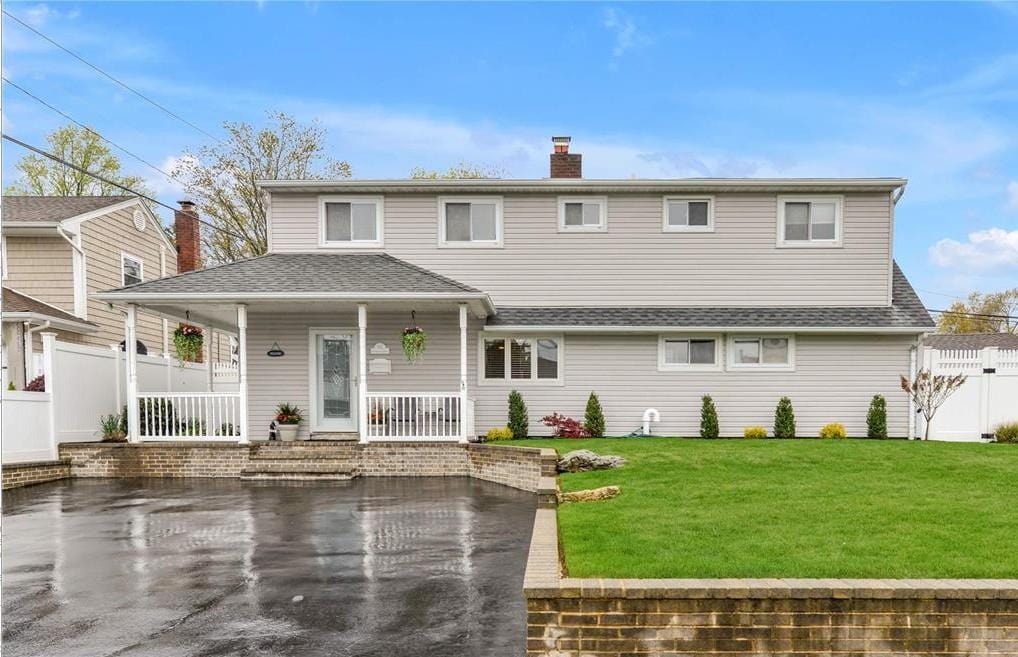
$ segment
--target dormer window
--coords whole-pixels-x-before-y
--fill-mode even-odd
[[[503,221],[502,212],[503,206],[501,197],[440,197],[438,201],[439,207],[439,246],[462,248],[498,248],[502,247]]]
[[[320,246],[343,248],[364,248],[381,247],[383,243],[383,200],[379,197],[320,197]]]
[[[836,247],[841,245],[842,225],[842,199],[838,197],[778,197],[778,247]]]
[[[607,199],[603,197],[560,197],[558,201],[559,227],[559,232],[604,232],[607,228]]]

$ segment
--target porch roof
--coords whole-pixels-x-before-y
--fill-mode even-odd
[[[71,313],[45,302],[4,286],[2,290],[3,322],[20,322],[27,321],[38,324],[49,321],[54,328],[80,333],[91,333],[99,330],[98,325],[80,318]]]

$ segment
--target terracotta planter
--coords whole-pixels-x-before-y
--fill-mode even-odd
[[[299,427],[299,424],[277,424],[277,434],[280,440],[286,442],[291,442],[296,440]]]

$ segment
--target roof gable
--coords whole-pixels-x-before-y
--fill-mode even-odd
[[[55,223],[124,203],[137,197],[123,195],[119,196],[26,196],[4,195],[2,201],[3,222],[28,223]]]

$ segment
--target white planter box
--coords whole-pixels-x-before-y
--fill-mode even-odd
[[[299,425],[295,424],[277,424],[277,433],[280,440],[286,442],[291,442],[296,440],[297,432],[298,434]]]

